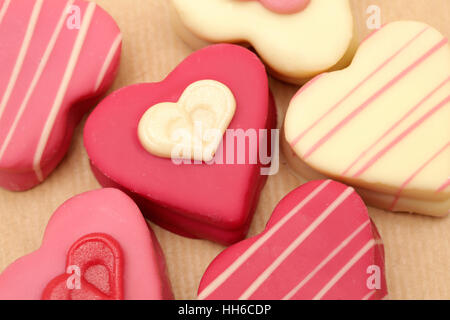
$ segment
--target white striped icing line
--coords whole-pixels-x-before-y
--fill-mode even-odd
[[[33,93],[48,62],[50,56],[53,51],[54,47],[59,36],[65,21],[66,17],[69,13],[68,9],[74,2],[74,0],[69,0],[67,4],[64,9],[60,19],[57,24],[56,28],[50,39],[49,43],[46,49],[35,74],[32,80],[29,88],[26,93],[25,97],[22,103],[11,127],[0,149],[0,162],[5,152],[11,140],[21,118],[26,109],[26,108]]]
[[[372,290],[372,291],[365,295],[361,300],[369,300],[376,292],[376,290]]]
[[[306,205],[318,195],[332,180],[326,180],[315,189],[287,214],[281,219],[248,248],[245,252],[217,277],[199,294],[198,299],[202,300],[206,298],[214,292],[219,287],[244,263],[280,229]]]
[[[11,95],[15,86],[17,79],[22,69],[23,63],[27,53],[36,25],[42,6],[44,0],[37,0],[33,8],[24,38],[14,67],[6,89],[2,99],[0,103],[0,120],[2,116]]]
[[[308,228],[301,233],[282,253],[281,255],[276,258],[273,262],[248,288],[239,298],[239,300],[245,300],[249,298],[270,276],[290,255],[293,251],[299,247],[303,241],[313,233],[323,221],[325,221],[330,214],[340,205],[354,192],[353,188],[349,187],[345,191],[340,194],[336,200],[331,204],[321,213],[319,217],[314,220],[308,227]]]
[[[57,116],[60,110],[75,68],[77,64],[87,33],[89,29],[96,6],[94,2],[89,2],[83,20],[81,27],[78,34],[70,57],[62,80],[49,115],[46,122],[37,147],[34,158],[33,164],[34,170],[39,181],[43,181],[44,179],[40,163],[52,129]]]
[[[314,300],[320,300],[351,268],[354,265],[372,248],[376,245],[376,244],[375,240],[371,239],[362,247],[332,279],[323,287],[313,299]]]
[[[368,225],[370,224],[370,221],[367,221],[360,226],[349,236],[341,242],[339,246],[337,247],[311,272],[293,289],[282,299],[284,300],[289,300],[307,283],[325,266],[340,252]]]
[[[122,40],[122,34],[119,34],[114,41],[107,55],[104,63],[102,67],[99,75],[96,82],[94,90],[96,92],[100,87],[109,68]]]
[[[2,8],[0,10],[0,24],[1,24],[8,8],[10,3],[10,0],[5,0],[5,2],[3,4]]]

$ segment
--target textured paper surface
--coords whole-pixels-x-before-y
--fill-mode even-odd
[[[388,285],[391,299],[450,299],[450,218],[439,219],[407,214],[396,214],[370,208],[370,213],[379,229],[385,243]],[[38,248],[48,221],[55,209],[67,199],[79,193],[100,187],[90,170],[87,156],[83,146],[82,137],[83,122],[76,130],[72,146],[66,158],[45,183],[28,192],[16,193],[0,190],[0,272],[16,259]],[[124,35],[123,57],[118,78],[112,90],[135,83],[160,81],[192,51],[174,33],[170,25],[168,13],[168,0],[96,0],[99,4],[116,19]],[[183,238],[152,225],[165,253],[174,293],[177,299],[195,299],[200,278],[207,266],[224,247],[207,241]],[[377,5],[381,7],[382,23],[404,19],[421,20],[440,30],[445,36],[450,37],[450,0],[351,0],[358,29],[358,37],[361,41],[369,32],[366,26],[368,5]],[[282,197],[303,182],[292,176],[282,156],[280,172],[276,176],[270,177],[262,195],[249,235],[254,235],[262,231],[275,206]],[[298,88],[271,79],[271,87],[275,95],[280,113],[280,124],[289,101]]]

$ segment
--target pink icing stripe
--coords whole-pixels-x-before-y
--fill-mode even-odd
[[[345,118],[323,137],[310,149],[304,154],[304,159],[306,159],[310,156],[333,136],[342,128],[365,109],[373,102],[381,96],[385,92],[391,88],[408,74],[431,56],[445,45],[448,43],[448,39],[444,38],[427,52],[390,81],[383,87],[367,100],[359,107],[352,112]]]
[[[448,178],[447,181],[442,184],[436,191],[436,193],[442,192],[443,191],[448,187],[450,186],[450,178]]]
[[[393,211],[399,200],[401,194],[408,184],[424,169],[435,159],[450,146],[450,140],[446,145],[437,152],[428,160],[422,165],[407,179],[405,181],[401,186],[398,191],[392,204],[390,210]]]
[[[291,101],[295,99],[297,97],[303,92],[308,89],[321,78],[327,74],[329,74],[325,72],[325,73],[320,74],[315,77],[301,87],[294,96]]]
[[[365,43],[365,42],[371,38],[386,26],[386,24],[382,25],[379,29],[376,29],[370,33],[362,40],[361,45]]]
[[[416,105],[412,108],[399,120],[393,125],[379,138],[369,147],[358,156],[352,163],[341,175],[346,175],[363,157],[377,145],[390,133],[401,123],[405,120],[421,106],[439,90],[448,82],[450,81],[450,76],[440,84],[424,98]]]
[[[426,27],[406,43],[396,52],[386,60],[380,65],[370,74],[355,87],[349,92],[338,102],[328,110],[317,120],[309,127],[295,139],[292,141],[291,146],[295,146],[306,134],[316,126],[325,118],[329,115],[336,109],[346,100],[351,96],[370,79],[379,72],[385,67],[393,60],[403,51],[407,48],[425,32],[430,28]]]
[[[423,116],[417,121],[404,131],[388,145],[384,149],[379,152],[360,169],[353,177],[357,177],[364,173],[368,169],[386,154],[390,150],[400,142],[407,136],[417,128],[424,122],[433,115],[439,110],[441,109],[450,102],[450,94],[441,102]]]

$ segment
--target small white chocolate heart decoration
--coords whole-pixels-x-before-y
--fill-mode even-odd
[[[176,159],[189,159],[201,161],[211,161],[221,141],[225,131],[228,127],[235,113],[236,107],[236,102],[233,94],[227,86],[217,81],[211,80],[203,80],[192,83],[185,90],[177,103],[166,102],[160,103],[149,108],[141,118],[138,129],[138,137],[143,147],[152,154],[160,157]]]

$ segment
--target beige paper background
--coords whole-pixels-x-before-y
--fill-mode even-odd
[[[386,246],[387,279],[391,299],[450,299],[450,218],[439,219],[407,214],[395,214],[371,208],[370,213],[380,231]],[[0,272],[16,259],[39,248],[46,225],[54,210],[63,202],[74,195],[100,187],[91,172],[82,140],[82,124],[76,130],[72,146],[66,158],[45,183],[28,192],[16,193],[0,190]],[[160,81],[181,61],[192,51],[173,33],[168,16],[168,0],[95,0],[114,17],[124,34],[123,56],[119,75],[112,90],[134,83]],[[177,299],[195,299],[198,285],[204,271],[212,259],[224,248],[208,241],[183,238],[152,225],[165,253],[174,293]],[[367,7],[372,4],[381,6],[383,23],[403,19],[417,19],[428,23],[450,37],[450,0],[351,0],[360,40],[369,33],[365,24]],[[249,235],[254,235],[262,231],[274,207],[282,197],[301,183],[290,172],[282,157],[280,173],[270,178],[264,190]],[[298,88],[271,79],[271,87],[276,97],[279,110],[285,110],[290,99]]]

